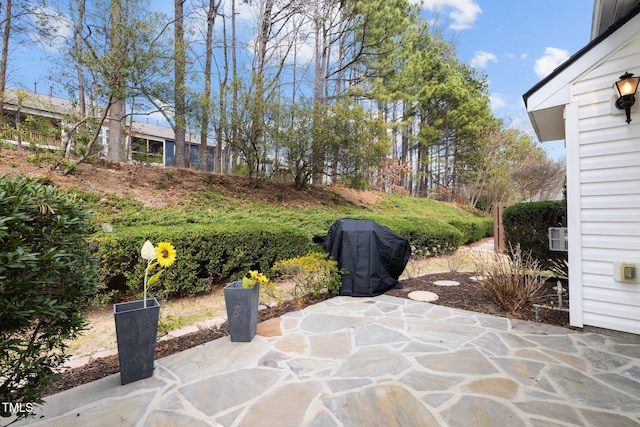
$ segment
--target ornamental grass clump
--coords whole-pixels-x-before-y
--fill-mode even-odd
[[[477,270],[483,274],[483,290],[499,307],[513,313],[526,306],[539,294],[545,283],[546,279],[542,274],[538,261],[532,257],[530,252],[524,253],[517,244],[515,248],[510,247],[510,255],[498,254],[479,256],[476,265]]]

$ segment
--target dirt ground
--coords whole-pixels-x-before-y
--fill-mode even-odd
[[[131,198],[151,207],[182,206],[191,195],[200,191],[217,192],[221,198],[242,202],[248,199],[283,205],[304,206],[324,206],[347,201],[358,206],[371,206],[379,197],[376,192],[357,191],[338,186],[311,186],[303,191],[296,190],[292,183],[267,181],[261,182],[250,181],[247,177],[205,173],[189,169],[123,164],[113,164],[102,161],[95,161],[80,164],[72,175],[64,176],[57,172],[51,170],[46,162],[38,162],[36,157],[24,148],[20,150],[0,146],[0,175],[14,176],[20,174],[30,177],[45,179],[62,188],[74,187],[85,191],[112,194],[122,198]]]
[[[565,327],[569,327],[569,312],[540,308],[536,318],[536,311],[533,304],[514,313],[501,309],[493,303],[491,299],[483,290],[482,281],[473,280],[477,277],[476,273],[466,272],[450,273],[431,274],[402,281],[403,289],[390,290],[385,294],[404,298],[408,298],[408,294],[414,291],[429,291],[438,295],[438,299],[433,304],[506,317],[539,322]],[[558,307],[558,300],[555,288],[558,284],[554,278],[546,282],[535,302],[540,305]],[[460,286],[439,286],[433,283],[440,280],[446,280],[459,282]],[[563,301],[568,301],[568,289],[563,295]],[[569,289],[565,281],[562,288]],[[563,307],[567,307],[566,302]]]

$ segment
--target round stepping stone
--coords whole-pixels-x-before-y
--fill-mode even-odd
[[[486,276],[481,275],[479,276],[472,276],[468,278],[473,281],[478,282],[486,280]]]
[[[460,284],[459,282],[451,280],[439,280],[434,282],[434,285],[439,286],[459,286]]]
[[[438,295],[432,292],[426,291],[413,291],[408,294],[408,297],[413,300],[425,302],[430,302],[435,301],[439,298]]]

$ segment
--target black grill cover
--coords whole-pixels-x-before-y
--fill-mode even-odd
[[[411,249],[408,240],[372,220],[350,219],[346,218],[335,221],[330,228],[324,242],[324,248],[337,263],[339,268],[348,270],[341,278],[342,284],[339,294],[347,296],[374,296],[379,295],[399,285],[398,279],[404,270],[410,257]]]

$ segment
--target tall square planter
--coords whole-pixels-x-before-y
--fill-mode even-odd
[[[151,377],[153,374],[158,323],[159,319],[159,304],[156,298],[149,298],[147,302],[147,306],[145,309],[143,300],[114,304],[114,313],[121,381],[122,385],[142,379]]]
[[[256,334],[258,311],[259,295],[260,287],[258,283],[252,288],[244,288],[241,281],[235,281],[223,288],[230,333],[230,340],[233,342],[250,342]]]

